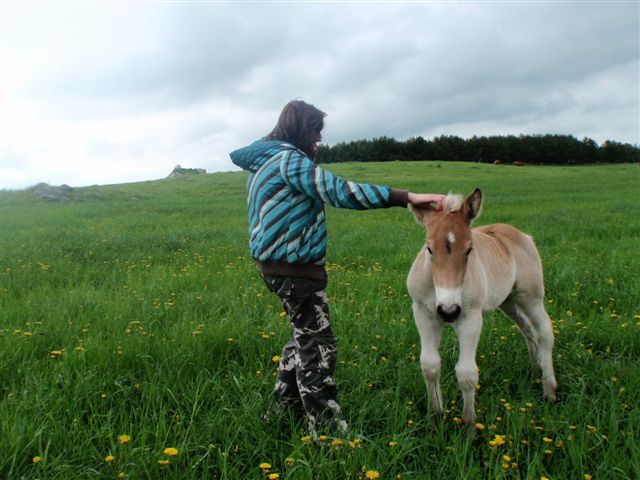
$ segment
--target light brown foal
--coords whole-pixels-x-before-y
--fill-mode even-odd
[[[482,192],[477,188],[465,199],[460,195],[448,195],[440,211],[410,207],[416,220],[426,228],[426,242],[415,260],[408,276],[407,285],[413,301],[413,311],[421,342],[420,362],[429,397],[433,422],[443,413],[443,402],[440,384],[441,359],[438,351],[444,325],[449,323],[456,332],[459,342],[459,357],[455,368],[457,379],[463,394],[463,422],[471,425],[476,423],[474,397],[478,381],[476,352],[482,326],[482,313],[499,308],[518,326],[526,341],[531,362],[542,369],[543,398],[555,401],[557,385],[552,360],[552,351],[554,340],[551,321],[545,310],[543,302],[544,290],[543,275],[540,257],[532,238],[510,225],[496,224],[471,229],[471,224],[479,215],[482,204]]]

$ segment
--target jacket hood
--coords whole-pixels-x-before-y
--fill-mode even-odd
[[[277,140],[271,140],[261,139],[251,144],[234,151],[229,154],[233,163],[243,169],[254,173],[260,169],[270,158],[279,153],[286,150],[297,150],[294,146],[285,142]]]

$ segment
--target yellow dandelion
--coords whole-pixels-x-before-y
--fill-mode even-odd
[[[295,459],[291,457],[287,457],[285,460],[286,464],[289,465],[293,465],[291,464],[295,463]]]
[[[333,439],[331,443],[331,446],[338,447],[340,447],[344,445],[344,441],[343,441],[339,439]]]
[[[509,464],[507,463],[502,463],[502,465],[501,465],[504,470],[508,470],[509,468]]]
[[[545,451],[544,449],[544,454],[550,456],[553,454],[552,450],[548,449],[546,449]]]
[[[268,470],[272,468],[271,464],[264,462],[259,465],[259,468],[263,470]]]
[[[178,449],[170,447],[164,449],[164,454],[168,456],[174,456],[178,455],[179,452]]]
[[[366,478],[370,480],[380,479],[380,475],[378,471],[374,470],[368,470],[365,475]]]
[[[127,476],[124,472],[120,472],[118,475],[118,478],[121,480],[126,479],[127,477]]]
[[[416,422],[413,419],[409,419],[407,422],[408,427],[409,426],[411,426]]]
[[[161,459],[163,460],[158,460],[158,464],[162,466],[166,466],[170,464],[170,460],[166,459]]]
[[[493,440],[489,441],[489,445],[494,446],[498,445],[502,445],[507,442],[506,441],[505,438],[507,436],[503,435],[495,434]]]
[[[275,355],[271,358],[272,362],[276,363],[280,362],[281,358],[279,355]]]
[[[398,445],[398,442],[396,441],[391,441],[388,443],[389,447],[393,447],[392,448]]]
[[[540,479],[541,480],[550,480],[549,478],[545,476],[541,476]]]
[[[325,435],[320,435],[319,437],[319,441],[325,441],[329,438]]]
[[[54,350],[50,352],[50,357],[53,358],[57,358],[61,356],[63,352],[60,350]]]
[[[485,428],[485,426],[481,423],[476,423],[475,426],[476,429],[479,430],[484,430]]]
[[[288,314],[284,311],[283,311],[279,313],[279,317],[282,318],[286,317],[287,315]]]
[[[511,457],[508,455],[503,455],[503,457],[502,457],[504,461],[505,462],[509,462],[511,461]]]
[[[543,437],[543,442],[548,443],[552,443],[553,441],[553,440],[547,437]]]
[[[583,477],[584,480],[592,480],[592,475],[588,474],[584,474]]]
[[[114,461],[114,457],[111,455],[109,455],[104,458],[104,460],[105,462],[110,463]]]
[[[360,440],[361,439],[355,438],[354,440],[349,442],[349,445],[351,449],[359,448],[361,447]]]
[[[32,463],[36,464],[41,462],[41,457],[39,456],[34,456],[32,459]]]
[[[301,441],[306,444],[311,443],[312,441],[312,437],[309,435],[301,437]]]
[[[276,480],[280,478],[280,475],[277,473],[270,473],[267,478],[270,480]]]
[[[127,444],[129,443],[131,439],[129,435],[119,435],[118,438],[118,442],[123,445]]]

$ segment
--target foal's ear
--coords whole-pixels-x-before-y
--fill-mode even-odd
[[[417,222],[422,225],[426,226],[429,216],[433,212],[433,208],[429,206],[420,207],[409,203],[408,208],[411,212]]]
[[[463,208],[466,219],[470,225],[479,215],[481,210],[483,198],[481,190],[477,187],[466,199]]]

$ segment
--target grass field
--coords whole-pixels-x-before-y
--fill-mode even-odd
[[[556,333],[554,358],[559,386],[559,402],[544,404],[538,372],[531,373],[524,339],[502,314],[487,315],[478,353],[480,384],[476,399],[479,426],[470,436],[459,423],[461,399],[454,372],[458,343],[452,331],[446,330],[441,349],[446,416],[435,431],[429,427],[425,386],[420,372],[418,338],[405,285],[406,274],[424,239],[424,232],[405,209],[358,212],[328,208],[330,305],[338,341],[340,402],[351,423],[350,437],[310,442],[302,426],[288,418],[267,425],[260,418],[269,403],[278,353],[290,334],[276,297],[266,292],[248,255],[244,173],[221,173],[150,182],[79,189],[77,202],[48,203],[34,199],[28,191],[2,192],[0,214],[0,479],[152,478],[183,479],[304,479],[427,479],[627,479],[640,478],[640,278],[638,274],[640,238],[640,169],[635,165],[521,168],[463,163],[408,162],[332,165],[327,168],[350,179],[427,192],[467,192],[480,185],[486,198],[479,224],[509,222],[533,235],[543,256],[547,291],[546,302]]]

